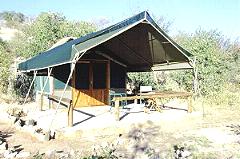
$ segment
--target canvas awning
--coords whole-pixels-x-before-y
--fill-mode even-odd
[[[190,58],[191,54],[176,43],[157,25],[146,11],[107,28],[87,35],[74,40],[72,40],[54,48],[41,53],[26,61],[19,64],[19,70],[23,72],[28,72],[36,70],[40,70],[73,62],[77,56],[95,52],[90,50],[100,51],[101,53],[126,65],[128,71],[149,71],[153,68],[158,68],[158,70],[167,66],[167,69],[173,69],[192,68],[191,62]],[[177,66],[184,66],[185,67],[179,67]]]

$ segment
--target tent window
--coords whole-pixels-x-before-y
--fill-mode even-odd
[[[106,70],[107,66],[106,63],[93,63],[93,89],[105,89],[106,87]]]
[[[77,89],[89,89],[89,68],[90,64],[86,63],[80,63],[82,64],[77,64],[76,67],[76,84],[75,84]]]
[[[126,86],[125,79],[126,75],[126,71],[125,68],[117,64],[113,63],[111,63],[111,71],[110,69],[111,73],[110,71],[111,78],[110,76],[111,86],[111,88],[125,88]]]

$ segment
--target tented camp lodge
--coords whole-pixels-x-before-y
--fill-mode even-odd
[[[39,54],[19,64],[20,71],[34,76],[34,79],[37,84],[37,89],[41,92],[51,94],[59,103],[65,99],[69,99],[73,103],[69,105],[69,111],[75,108],[87,106],[109,105],[110,100],[110,91],[117,92],[126,92],[126,72],[142,72],[156,70],[187,69],[192,68],[191,60],[189,58],[190,54],[171,39],[153,20],[147,12],[143,12],[139,14],[107,28],[67,42],[63,44]]]

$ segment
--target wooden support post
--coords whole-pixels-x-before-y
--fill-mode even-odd
[[[50,91],[50,95],[54,95],[54,78],[51,76],[49,79],[49,85]],[[53,103],[55,103],[51,100],[50,99],[49,105],[49,109],[53,108]]]
[[[71,101],[69,106],[68,113],[68,127],[72,127],[73,125],[73,105]]]
[[[108,59],[107,64],[107,68],[106,69],[107,75],[106,80],[107,88],[106,86],[107,92],[106,94],[108,94],[108,98],[105,98],[105,103],[108,105],[110,105],[110,99],[109,101],[110,95],[110,62]]]
[[[120,119],[119,114],[120,116],[119,107],[119,100],[115,100],[115,117],[116,121],[119,121]]]
[[[52,68],[48,68],[48,74],[46,75],[48,75],[44,83],[43,88],[41,85],[42,89],[41,87],[40,101],[40,111],[44,110],[43,109],[43,93],[46,86],[49,81],[50,75],[51,77]]]
[[[43,94],[41,92],[40,97],[40,111],[44,110],[43,109]]]
[[[188,113],[191,113],[192,111],[192,96],[189,96],[188,99]]]
[[[135,104],[139,103],[136,101],[139,99],[134,99],[134,104]],[[141,100],[141,99],[140,98],[140,100]]]

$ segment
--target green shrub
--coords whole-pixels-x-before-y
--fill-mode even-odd
[[[6,93],[7,91],[8,85],[8,81],[10,73],[10,69],[9,69],[11,64],[13,60],[12,57],[13,57],[11,53],[8,48],[7,44],[0,39],[0,91]]]

